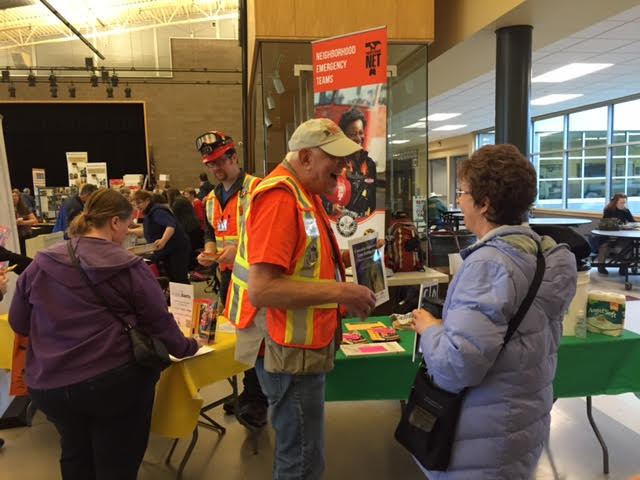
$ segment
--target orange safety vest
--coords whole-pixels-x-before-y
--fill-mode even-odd
[[[207,196],[205,207],[207,220],[214,230],[216,242],[216,251],[220,252],[225,246],[238,244],[239,233],[244,227],[244,212],[248,210],[251,195],[261,179],[245,173],[241,190],[236,193],[226,204],[223,210],[217,200],[213,189]],[[231,270],[233,266],[232,264],[219,265],[221,270]],[[226,220],[226,228],[222,232],[219,227]]]
[[[328,219],[322,208],[317,208],[311,197],[282,163],[263,180],[252,194],[252,202],[260,193],[273,188],[286,188],[296,197],[301,228],[297,235],[303,235],[306,248],[296,257],[291,259],[290,267],[283,276],[289,279],[304,283],[336,282],[336,261],[344,279],[344,268],[339,253],[339,248],[331,230]],[[326,347],[333,339],[339,318],[338,303],[330,303],[296,310],[288,310],[268,308],[266,312],[268,332],[271,338],[280,345],[302,348],[317,349]],[[228,298],[226,303],[225,317],[242,330],[251,324],[258,309],[249,303],[248,288],[249,265],[248,258],[248,246],[251,241],[245,230],[240,240],[232,274]],[[249,206],[248,216],[251,210]]]

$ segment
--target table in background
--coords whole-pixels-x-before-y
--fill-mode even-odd
[[[573,227],[587,224],[593,222],[589,219],[580,218],[562,217],[556,217],[552,218],[532,218],[528,220],[529,225],[560,226],[568,226]]]
[[[593,235],[612,238],[625,239],[629,240],[629,243],[623,247],[619,253],[612,253],[608,259],[603,263],[596,263],[592,264],[607,267],[623,267],[626,269],[625,278],[625,290],[631,290],[632,286],[629,280],[629,273],[635,275],[639,274],[640,260],[640,230],[591,230]]]
[[[387,283],[389,287],[407,286],[414,285],[419,285],[436,279],[440,283],[448,283],[449,279],[448,275],[433,269],[426,267],[424,271],[404,272],[396,272],[391,276],[387,278]]]
[[[640,335],[625,330],[621,337],[611,337],[604,335],[589,333],[587,339],[579,339],[575,337],[563,337],[558,352],[558,365],[553,384],[555,398],[586,397],[588,419],[601,445],[603,453],[603,472],[609,472],[607,447],[592,417],[592,396],[606,394],[615,395],[628,392],[640,392]],[[348,357],[339,352],[336,358],[335,369],[327,376],[326,399],[330,401],[363,400],[407,400],[418,366],[418,362],[412,362],[412,353],[414,346],[414,332],[398,332],[401,338],[400,345],[405,349],[404,353]],[[390,325],[389,317],[371,317],[369,321],[380,321]],[[344,322],[360,323],[358,319],[351,319]]]

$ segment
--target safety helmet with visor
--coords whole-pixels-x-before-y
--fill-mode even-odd
[[[196,140],[196,148],[201,153],[203,160],[203,164],[207,164],[215,161],[227,152],[235,147],[232,138],[219,131],[209,131],[199,136]]]

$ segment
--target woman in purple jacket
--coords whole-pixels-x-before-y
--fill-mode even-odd
[[[436,384],[447,391],[458,392],[467,387],[455,435],[450,465],[447,471],[424,471],[430,480],[525,480],[531,478],[549,432],[557,351],[561,339],[563,316],[575,293],[577,273],[575,257],[564,244],[558,246],[550,237],[540,237],[527,226],[521,225],[522,219],[536,197],[536,173],[530,162],[512,145],[484,146],[461,165],[458,175],[460,182],[458,200],[467,228],[478,237],[478,242],[461,252],[464,262],[450,284],[441,321],[423,310],[414,311],[415,330],[421,335],[420,343],[426,364]],[[534,277],[538,249],[542,250],[546,265],[542,282],[531,306],[509,342],[502,348],[509,321],[515,314],[526,295]]]
[[[32,401],[55,425],[61,437],[61,471],[64,479],[135,479],[147,446],[155,387],[160,374],[134,364],[130,341],[121,324],[96,296],[69,257],[66,242],[61,242],[39,253],[18,280],[9,315],[9,321],[15,333],[30,337],[26,363],[26,377]],[[131,222],[132,206],[121,194],[111,190],[99,190],[87,200],[83,213],[76,217],[69,228],[72,245],[81,265],[113,311],[145,332],[163,341],[171,355],[182,357],[194,354],[198,347],[196,340],[184,338],[168,310],[164,295],[148,266],[121,246]]]

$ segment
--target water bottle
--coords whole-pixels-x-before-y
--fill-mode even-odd
[[[585,312],[582,309],[577,312],[577,321],[575,329],[575,335],[577,338],[586,339],[587,337],[587,329]]]

